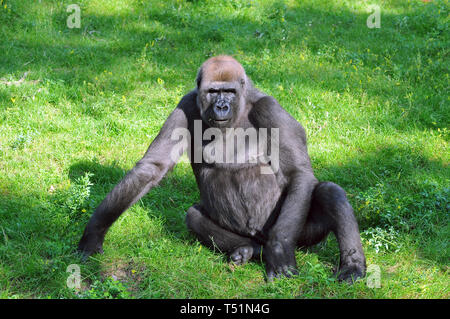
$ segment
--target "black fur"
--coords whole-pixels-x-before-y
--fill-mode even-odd
[[[303,127],[281,107],[275,99],[255,89],[247,77],[228,84],[236,91],[234,98],[226,98],[233,117],[225,124],[214,124],[214,113],[209,111],[215,100],[207,97],[209,84],[202,82],[202,73],[200,69],[196,89],[185,96],[169,117],[142,159],[111,192],[95,211],[85,230],[78,247],[85,256],[101,251],[105,234],[114,221],[128,208],[160,181],[176,162],[168,156],[176,142],[171,139],[171,134],[175,128],[187,128],[192,135],[188,150],[192,167],[201,195],[201,202],[191,207],[186,214],[187,226],[203,244],[228,254],[237,265],[262,255],[269,280],[280,275],[290,276],[296,273],[295,248],[301,246],[311,246],[323,240],[331,231],[336,235],[340,249],[340,264],[338,278],[349,282],[365,275],[365,259],[360,240],[358,226],[351,207],[342,188],[330,182],[318,182],[314,176],[307,151],[306,136]],[[210,126],[221,128],[227,127],[279,129],[279,170],[271,174],[261,174],[260,169],[263,163],[194,163],[194,120],[203,120],[203,131]],[[208,141],[199,144],[202,149]],[[227,87],[214,88],[221,90]]]

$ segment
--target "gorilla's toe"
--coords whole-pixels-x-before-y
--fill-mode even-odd
[[[244,264],[250,260],[253,254],[253,248],[250,246],[243,246],[234,250],[230,255],[231,260],[235,263],[235,264],[240,265]]]

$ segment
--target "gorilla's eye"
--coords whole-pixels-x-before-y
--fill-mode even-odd
[[[231,88],[232,89],[228,89],[222,90],[226,93],[231,93],[235,94],[236,92],[236,90]]]
[[[209,88],[208,93],[214,94],[219,93],[219,90],[215,89],[210,89]]]

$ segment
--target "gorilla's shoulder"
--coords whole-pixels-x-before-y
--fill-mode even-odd
[[[273,108],[281,108],[280,104],[278,102],[273,96],[267,95],[264,94],[264,95],[259,96],[255,103],[253,104],[258,108],[264,108],[269,110]]]
[[[191,114],[196,112],[197,111],[196,104],[197,94],[197,90],[193,90],[188,93],[182,97],[178,104],[177,108],[182,110],[187,114]]]
[[[197,90],[195,89],[193,90],[192,90],[188,93],[182,97],[179,103],[179,106],[190,106],[195,107],[197,95]]]
[[[262,117],[270,119],[275,120],[279,118],[290,117],[289,113],[285,110],[273,96],[268,95],[264,95],[259,98],[253,105],[252,109],[250,113],[254,114],[258,114]]]
[[[305,133],[304,129],[300,123],[284,109],[274,97],[269,95],[264,95],[254,103],[252,108],[249,114],[249,119],[259,127],[274,127],[283,128],[283,131],[287,129],[293,134],[297,134],[302,137],[303,141],[305,138]]]

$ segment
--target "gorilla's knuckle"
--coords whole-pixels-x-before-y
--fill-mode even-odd
[[[273,252],[276,256],[280,256],[284,254],[284,250],[283,246],[279,241],[272,243],[271,247]]]
[[[249,248],[245,246],[240,248],[240,253],[245,256],[249,254]]]

